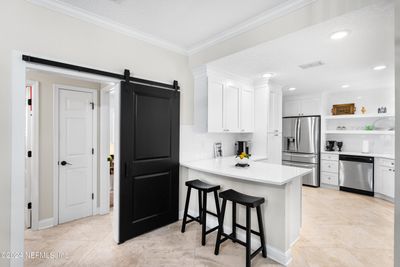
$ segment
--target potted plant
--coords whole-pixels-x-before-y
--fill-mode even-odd
[[[249,162],[251,155],[252,154],[247,154],[246,152],[242,152],[241,154],[236,156],[236,160],[237,162],[236,166],[242,167],[246,167],[249,166]]]

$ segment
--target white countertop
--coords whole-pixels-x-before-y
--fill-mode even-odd
[[[346,155],[364,156],[369,157],[375,157],[391,159],[395,159],[395,156],[392,154],[388,154],[370,153],[355,152],[347,151],[341,151],[343,152],[335,151],[321,151],[321,153],[329,154]]]
[[[236,162],[234,157],[222,157],[224,158],[200,160],[187,162],[181,162],[181,166],[183,166],[195,170],[242,180],[276,185],[283,185],[298,177],[311,173],[312,170],[303,168],[285,166],[278,164],[265,163],[250,161],[250,167],[240,168],[242,167],[235,167]]]

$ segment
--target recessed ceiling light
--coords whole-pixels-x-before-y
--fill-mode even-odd
[[[383,65],[378,65],[380,66],[376,66],[372,69],[377,70],[382,70],[387,68],[387,66]]]
[[[347,84],[345,84],[340,87],[345,88],[349,88],[351,86]]]
[[[349,35],[349,31],[345,30],[341,31],[334,32],[333,34],[331,34],[330,38],[333,40],[339,40],[344,38],[348,36]]]
[[[293,91],[297,89],[295,87],[291,87],[287,89],[290,91]]]
[[[263,77],[266,78],[271,78],[275,76],[277,74],[273,73],[267,73],[263,74]]]

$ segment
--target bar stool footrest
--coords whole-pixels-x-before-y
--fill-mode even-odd
[[[245,231],[246,231],[246,227],[245,227],[241,225],[236,223],[235,226]],[[260,233],[253,230],[251,230],[251,233],[255,235],[260,236]]]
[[[262,251],[263,247],[261,245],[259,248],[252,253],[250,257],[251,259],[255,257],[256,255]]]

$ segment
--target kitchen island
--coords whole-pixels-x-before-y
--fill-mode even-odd
[[[291,251],[291,247],[299,237],[301,224],[302,202],[301,190],[302,186],[302,177],[310,173],[310,169],[299,168],[267,163],[255,162],[250,162],[250,167],[235,167],[236,162],[233,157],[224,157],[224,158],[201,160],[181,163],[180,200],[180,210],[183,210],[185,198],[186,190],[185,182],[188,180],[199,179],[205,182],[221,186],[221,191],[232,189],[242,193],[265,198],[265,202],[262,206],[263,219],[267,244],[267,251],[268,257],[284,265],[289,264],[292,258]],[[224,228],[226,233],[231,233],[231,206],[228,204],[225,215]],[[237,223],[245,224],[245,208],[238,204],[237,209]],[[192,197],[188,213],[198,215],[198,208],[197,198]],[[212,216],[207,216],[207,227],[213,227],[217,225],[217,219]],[[212,194],[209,194],[208,206],[208,210],[215,212],[214,200]],[[252,247],[255,249],[260,246],[259,237],[252,235]],[[256,216],[255,210],[252,214],[252,229],[258,231]],[[238,228],[237,235],[239,239],[245,240],[245,233]],[[210,240],[211,235],[208,242],[215,242],[215,240]]]

